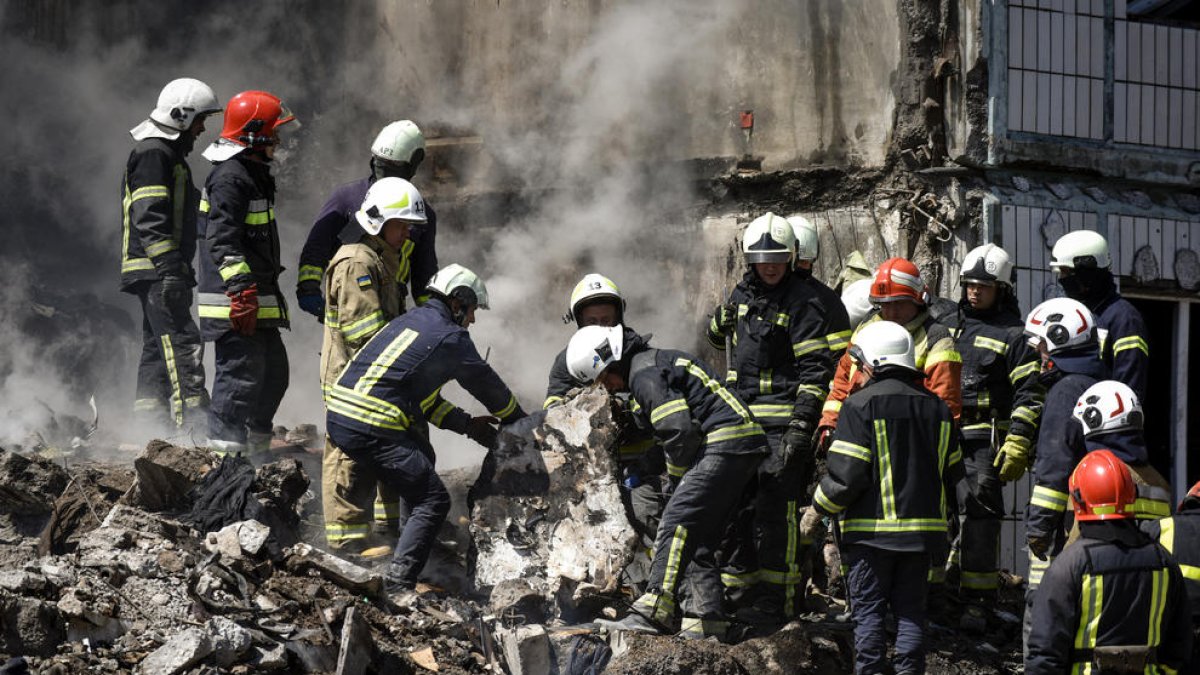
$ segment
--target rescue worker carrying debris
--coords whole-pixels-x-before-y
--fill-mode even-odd
[[[786,219],[792,227],[796,243],[795,274],[805,281],[815,292],[826,316],[829,332],[826,337],[833,361],[837,362],[847,347],[853,331],[848,313],[840,295],[813,275],[813,267],[820,254],[819,236],[815,225],[804,216],[793,216]]]
[[[326,201],[313,224],[300,256],[296,294],[298,304],[302,310],[319,318],[324,318],[324,302],[321,285],[322,275],[341,243],[356,241],[359,235],[354,217],[370,187],[375,181],[388,177],[396,177],[411,181],[425,155],[425,139],[419,128],[412,121],[402,120],[387,125],[380,131],[371,147],[370,175],[337,188]],[[437,216],[430,205],[425,203],[425,222],[412,224],[409,238],[399,251],[399,265],[392,283],[400,284],[400,312],[405,309],[405,294],[411,285],[413,299],[418,305],[427,297],[423,290],[438,268],[435,246]]]
[[[1129,385],[1142,399],[1146,396],[1150,369],[1149,348],[1145,323],[1139,311],[1118,293],[1110,268],[1111,261],[1108,244],[1103,236],[1094,231],[1080,230],[1065,234],[1053,245],[1051,265],[1068,297],[1087,305],[1097,322],[1101,357],[1115,379]]]
[[[797,613],[803,595],[797,509],[804,503],[813,468],[812,439],[832,372],[826,315],[816,291],[792,269],[796,241],[790,222],[769,212],[751,222],[744,233],[742,250],[748,269],[724,305],[715,310],[706,335],[711,346],[725,351],[727,335],[733,337],[727,385],[744,401],[765,432],[772,455],[758,466],[757,482],[752,481],[736,532],[740,540],[729,565],[738,578],[757,577],[759,590],[743,617],[754,623],[783,623]]]
[[[689,576],[689,596],[679,635],[690,638],[728,637],[728,621],[722,609],[722,585],[713,555],[728,519],[743,490],[768,451],[763,431],[739,396],[722,386],[716,373],[689,354],[676,350],[652,349],[636,334],[621,327],[588,326],[580,329],[568,344],[567,363],[573,377],[584,383],[598,382],[610,392],[630,392],[631,408],[652,427],[674,477],[682,475],[662,515],[647,591],[634,602],[630,616],[608,624],[613,628],[657,633],[672,630],[678,615],[677,601],[685,570]]]
[[[189,427],[205,438],[209,401],[202,360],[203,346],[199,331],[191,316],[192,288],[197,284],[192,264],[195,254],[199,198],[187,159],[209,116],[220,112],[220,105],[211,87],[195,79],[181,78],[166,84],[148,118],[129,132],[137,143],[128,158],[122,186],[122,222],[121,291],[138,296],[143,315],[143,341],[134,407],[135,415],[152,433],[172,436]]]
[[[1175,515],[1161,520],[1142,521],[1142,528],[1170,553],[1180,568],[1188,594],[1193,628],[1193,648],[1191,662],[1193,666],[1200,665],[1200,640],[1196,640],[1200,627],[1200,482],[1196,482],[1179,504]]]
[[[274,211],[275,181],[270,172],[280,128],[296,119],[277,97],[264,91],[245,91],[233,97],[226,108],[221,136],[202,153],[214,164],[201,199],[199,313],[203,338],[214,343],[215,369],[209,425],[210,448],[218,453],[262,453],[269,450],[275,413],[287,389],[289,378],[288,356],[278,331],[289,326],[287,308],[278,283],[281,271],[280,240]]]
[[[854,622],[856,673],[880,673],[888,671],[886,617],[889,607],[897,622],[894,673],[924,673],[927,582],[932,556],[944,549],[948,516],[963,469],[953,417],[947,405],[921,385],[924,375],[916,362],[912,337],[902,325],[888,321],[875,321],[858,331],[848,354],[867,381],[845,400],[828,455],[828,471],[815,492],[812,508],[803,515],[802,530],[808,537],[816,536],[822,514],[838,519],[842,560],[847,567],[848,601]]]
[[[1034,598],[1025,672],[1032,675],[1071,673],[1183,673],[1191,655],[1192,635],[1189,601],[1180,569],[1167,552],[1135,526],[1133,510],[1137,492],[1127,466],[1111,452],[1100,450],[1089,453],[1071,473],[1068,489],[1081,536],[1050,565]]]
[[[653,549],[668,487],[662,448],[657,445],[649,428],[641,428],[625,405],[620,416],[617,455],[624,488],[621,495],[632,524],[641,537],[639,552],[644,548],[646,555],[639,555],[625,570],[626,582],[636,586],[644,584],[648,576]],[[610,278],[592,272],[584,276],[573,289],[564,322],[574,321],[578,327],[624,325],[625,302],[617,285]],[[550,371],[544,409],[560,404],[571,390],[583,386],[569,373],[565,347],[557,356]]]
[[[355,217],[362,233],[359,242],[343,245],[333,257],[325,274],[325,328],[321,359],[321,383],[324,397],[353,355],[390,321],[400,315],[403,303],[395,279],[400,264],[399,253],[408,238],[411,225],[425,222],[423,198],[412,184],[402,178],[383,178],[372,185]],[[322,491],[326,541],[332,549],[358,553],[368,558],[392,553],[388,546],[367,547],[373,502],[375,519],[386,540],[394,540],[399,520],[399,495],[385,483],[379,483],[379,497],[376,502],[376,477],[366,472],[327,439],[322,465]]]
[[[391,321],[357,352],[326,394],[327,430],[330,441],[362,469],[398,491],[410,510],[385,578],[391,601],[401,606],[411,603],[418,576],[429,555],[437,532],[450,509],[450,497],[435,469],[435,455],[428,436],[428,423],[462,434],[491,449],[498,438],[494,423],[509,424],[525,415],[512,392],[479,354],[467,331],[478,309],[488,309],[488,295],[483,281],[468,269],[454,263],[437,272],[426,287],[431,297],[424,305]],[[491,416],[474,417],[440,397],[440,388],[453,379],[491,411]]]
[[[951,326],[962,361],[962,454],[967,478],[957,499],[963,507],[958,545],[961,592],[970,602],[967,612],[981,618],[990,601],[994,601],[998,585],[997,562],[1001,521],[1005,513],[1001,481],[1013,481],[1025,473],[1041,410],[1043,393],[1036,378],[1041,366],[1037,352],[1029,347],[1023,333],[1023,322],[1013,289],[1013,265],[1006,251],[991,243],[971,250],[964,258],[959,279],[963,289],[957,312],[943,319]]]

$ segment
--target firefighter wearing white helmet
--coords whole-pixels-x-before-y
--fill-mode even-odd
[[[1067,296],[1085,304],[1096,318],[1102,358],[1112,372],[1113,378],[1126,383],[1141,396],[1146,396],[1150,369],[1148,335],[1144,319],[1139,311],[1118,292],[1111,268],[1111,256],[1107,241],[1101,234],[1087,229],[1064,234],[1053,246],[1051,266]]]
[[[624,320],[625,301],[617,285],[612,279],[597,273],[588,273],[572,289],[567,312],[562,316],[565,323],[575,322],[578,327],[595,326],[609,327],[622,324]],[[568,392],[579,387],[582,381],[571,374],[567,361],[567,353],[565,348],[559,353],[551,367],[547,392],[543,408],[547,408],[562,402]]]
[[[840,297],[848,317],[852,330],[861,325],[875,309],[870,299],[870,292],[873,281],[869,278],[857,280],[844,289]]]
[[[359,231],[355,216],[371,185],[384,178],[400,178],[411,182],[425,155],[424,137],[417,125],[407,119],[387,124],[377,135],[371,146],[370,173],[365,177],[338,187],[329,197],[314,221],[300,256],[296,293],[298,304],[302,310],[319,318],[324,316],[324,299],[321,293],[321,279],[331,258],[341,244],[358,240]],[[435,246],[437,217],[432,207],[422,199],[424,221],[412,223],[409,239],[400,251],[400,267],[396,281],[401,299],[411,291],[413,300],[417,305],[427,300],[426,285],[439,268]]]
[[[400,253],[408,239],[411,226],[425,222],[423,199],[415,187],[403,178],[388,177],[373,183],[355,215],[360,228],[358,241],[342,245],[330,261],[324,279],[325,315],[321,367],[322,392],[327,393],[352,356],[390,321],[400,315],[403,304],[399,287],[395,282],[400,266]],[[390,554],[399,517],[399,495],[354,462],[327,439],[322,465],[322,487],[326,540],[331,549],[373,557]],[[378,530],[373,533],[371,526],[373,516]]]
[[[794,274],[805,281],[815,292],[825,312],[829,332],[826,336],[832,359],[836,363],[846,348],[853,331],[852,322],[840,295],[814,275],[814,265],[819,255],[820,248],[818,232],[815,225],[805,217],[797,215],[787,219],[792,228],[796,242],[796,249]]]
[[[727,557],[726,575],[749,580],[734,602],[741,605],[739,615],[744,621],[772,625],[787,621],[799,611],[804,585],[799,573],[801,551],[795,544],[797,523],[792,515],[798,502],[795,486],[808,486],[815,464],[811,441],[833,371],[828,313],[814,287],[791,268],[797,242],[791,222],[769,212],[751,222],[742,237],[742,251],[749,270],[729,295],[729,301],[715,310],[705,335],[712,347],[724,351],[729,342],[727,386],[743,398],[766,432],[773,459],[762,464],[755,489],[738,515],[740,541]],[[800,502],[806,501],[807,490],[800,490]]]
[[[597,381],[612,394],[628,393],[635,414],[661,443],[671,477],[681,479],[671,494],[659,526],[646,592],[636,600],[629,615],[619,622],[604,622],[620,629],[659,633],[669,631],[683,609],[680,635],[690,638],[726,637],[729,624],[724,612],[721,575],[710,555],[694,558],[697,551],[715,551],[738,499],[766,452],[764,434],[741,398],[720,384],[720,376],[695,357],[682,351],[651,348],[638,334],[622,327],[583,326],[567,344],[567,365],[574,376],[584,382]],[[686,577],[690,591],[686,606],[680,607],[678,592]]]
[[[429,438],[428,424],[465,435],[488,449],[494,447],[498,434],[495,424],[508,424],[526,416],[514,395],[477,350],[468,332],[477,308],[487,308],[489,294],[482,280],[467,268],[454,263],[440,270],[429,283],[430,300],[392,320],[358,351],[328,389],[326,426],[329,440],[351,460],[399,494],[410,509],[385,578],[390,600],[401,605],[411,602],[413,589],[451,504],[449,496],[434,467],[435,457]],[[439,391],[453,379],[484,406],[489,414],[474,417],[443,398]]]
[[[183,77],[166,84],[148,118],[130,131],[136,143],[128,158],[123,180],[121,199],[123,213],[120,291],[138,296],[143,312],[142,356],[139,363],[134,412],[148,432],[174,437],[189,428],[199,437],[204,438],[209,401],[202,362],[202,343],[197,325],[191,317],[192,289],[197,284],[193,263],[197,245],[197,217],[200,201],[186,157],[205,128],[206,118],[222,109],[211,88],[198,80]]]

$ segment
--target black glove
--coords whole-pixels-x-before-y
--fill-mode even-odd
[[[296,293],[298,304],[302,310],[315,316],[323,322],[324,314],[324,299],[321,294],[320,284],[312,280],[308,280],[298,283]]]
[[[813,440],[813,426],[811,422],[794,418],[789,424],[787,431],[783,435],[781,443],[784,449],[785,457],[806,457],[811,453]]]
[[[473,417],[468,423],[464,434],[469,438],[485,448],[490,450],[494,448],[496,444],[498,436],[498,430],[493,425],[499,422],[497,418],[490,416],[481,416],[477,417]]]
[[[162,277],[160,290],[163,303],[167,308],[184,307],[190,307],[192,300],[191,283],[185,276],[178,274],[169,274]]]
[[[732,332],[736,324],[738,316],[738,305],[733,303],[727,303],[717,308],[713,318],[714,325],[719,333],[726,334]]]

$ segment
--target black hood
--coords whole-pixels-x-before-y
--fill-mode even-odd
[[[988,321],[1003,317],[1012,317],[1020,321],[1022,316],[1017,298],[1009,286],[1000,286],[996,301],[992,307],[986,310],[975,310],[967,300],[964,286],[958,307],[967,318]]]
[[[1060,284],[1068,296],[1084,304],[1094,313],[1098,313],[1097,309],[1116,294],[1116,286],[1111,272],[1106,269],[1097,269],[1084,268],[1075,270],[1072,274],[1060,280]]]
[[[1128,464],[1145,464],[1148,460],[1148,453],[1143,432],[1135,428],[1121,431],[1099,434],[1094,434],[1085,438],[1085,446],[1088,452],[1103,449],[1111,450],[1119,459]]]

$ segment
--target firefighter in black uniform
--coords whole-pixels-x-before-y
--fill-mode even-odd
[[[199,199],[186,158],[204,129],[207,116],[221,111],[216,96],[208,85],[195,79],[181,78],[166,84],[150,117],[129,132],[137,142],[127,161],[122,190],[123,227],[120,290],[138,296],[143,312],[143,347],[138,371],[135,416],[146,423],[147,431],[172,435],[189,426],[203,438],[209,402],[202,360],[203,346],[197,326],[191,317],[192,289],[196,284],[192,263],[195,255]]]
[[[772,455],[760,465],[756,483],[752,483],[736,528],[740,541],[729,565],[734,576],[752,574],[757,581],[757,596],[742,614],[747,621],[773,624],[795,616],[803,597],[804,580],[801,571],[801,543],[798,528],[799,507],[805,504],[813,467],[812,438],[834,370],[827,337],[829,331],[824,308],[814,289],[791,270],[796,244],[791,223],[769,212],[750,223],[743,236],[742,251],[749,270],[731,294],[728,302],[715,311],[706,335],[711,346],[725,351],[725,337],[730,334],[733,351],[726,383],[745,402],[766,433]]]
[[[215,370],[209,426],[210,448],[219,454],[242,453],[261,455],[269,449],[275,413],[287,389],[289,378],[288,359],[279,331],[289,325],[288,311],[278,282],[281,271],[280,240],[274,210],[275,183],[270,170],[280,127],[296,119],[275,95],[261,91],[245,91],[233,97],[226,108],[222,136],[203,153],[215,165],[208,177],[201,202],[199,314],[203,339],[214,342]]]
[[[923,373],[916,365],[912,338],[903,325],[881,320],[859,330],[848,353],[867,378],[865,385],[845,399],[828,453],[827,472],[814,494],[813,507],[805,513],[801,526],[809,537],[816,533],[822,515],[836,517],[840,526],[843,563],[848,566],[849,603],[855,626],[856,673],[888,672],[885,619],[889,606],[897,621],[895,673],[923,673],[925,656],[924,633],[928,577],[932,555],[944,549],[949,517],[963,469],[952,412],[945,403],[921,385]]]
[[[1142,521],[1142,528],[1170,553],[1180,568],[1189,599],[1192,615],[1193,638],[1192,665],[1200,665],[1200,627],[1200,482],[1196,482],[1179,504],[1175,515],[1161,520]]]
[[[567,363],[573,376],[582,383],[597,381],[611,392],[630,392],[630,408],[647,422],[663,449],[671,476],[681,476],[662,515],[647,591],[633,604],[633,613],[610,626],[620,629],[659,632],[671,629],[677,616],[677,597],[686,570],[689,577],[689,601],[681,627],[682,637],[727,636],[729,625],[722,608],[722,586],[712,553],[743,490],[768,452],[764,433],[741,398],[721,385],[718,375],[692,356],[679,350],[651,349],[640,337],[620,326],[608,327],[591,326],[580,329],[568,344]]]
[[[815,225],[803,216],[793,216],[786,219],[792,226],[796,242],[796,255],[794,267],[794,273],[813,289],[825,313],[829,331],[826,337],[832,360],[836,364],[847,347],[854,328],[851,324],[849,313],[841,296],[813,274],[813,267],[820,254],[819,236]]]
[[[1126,464],[1109,452],[1102,450],[1087,454],[1069,478],[1069,492],[1081,537],[1052,562],[1035,594],[1025,670],[1030,675],[1070,673],[1184,673],[1191,654],[1192,633],[1189,601],[1180,569],[1163,548],[1135,526],[1133,510],[1137,492]]]

